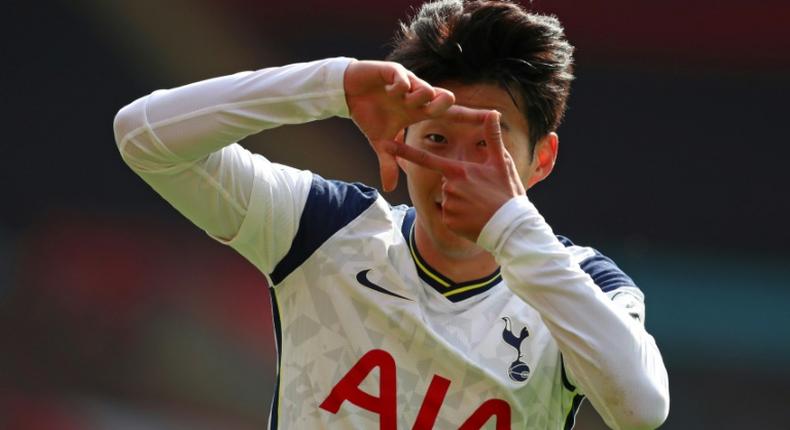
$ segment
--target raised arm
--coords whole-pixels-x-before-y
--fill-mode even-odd
[[[125,162],[153,188],[184,215],[212,236],[233,246],[267,274],[287,250],[298,225],[299,216],[312,178],[311,174],[272,163],[233,143],[249,135],[284,124],[296,124],[333,116],[348,116],[343,85],[344,73],[351,59],[334,59],[240,73],[199,82],[173,89],[156,91],[131,103],[117,114],[114,125],[116,141]]]
[[[660,353],[653,338],[644,329],[641,312],[635,317],[628,312],[642,308],[642,303],[636,295],[622,295],[628,299],[621,304],[619,299],[611,300],[579,266],[526,196],[514,198],[502,207],[489,222],[480,234],[479,243],[493,254],[502,267],[502,273],[512,291],[538,310],[563,354],[564,363],[570,374],[572,381],[591,402],[610,427],[617,429],[654,429],[663,422],[668,412],[669,400],[667,373]]]
[[[206,80],[170,90],[155,91],[123,108],[115,118],[115,138],[124,161],[153,188],[184,215],[215,238],[234,247],[267,274],[291,246],[313,177],[311,173],[272,163],[259,155],[255,155],[234,143],[246,136],[285,124],[297,124],[334,116],[351,117],[370,142],[379,158],[385,189],[392,189],[398,176],[393,156],[381,150],[382,143],[393,139],[406,125],[456,109],[465,112],[463,108],[452,107],[453,95],[448,91],[430,86],[396,63],[375,61],[358,61],[340,58],[247,72]]]

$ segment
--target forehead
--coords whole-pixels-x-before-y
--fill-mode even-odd
[[[528,121],[523,113],[514,102],[513,98],[510,93],[499,85],[486,83],[466,84],[462,84],[455,82],[443,82],[437,86],[453,91],[456,98],[456,104],[468,107],[486,109],[491,109],[496,110],[502,114],[502,121],[511,129],[515,127],[521,127],[523,132],[528,133]]]

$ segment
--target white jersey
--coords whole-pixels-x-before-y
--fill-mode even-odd
[[[553,233],[527,197],[516,198],[502,206],[482,231],[477,243],[493,254],[502,268],[482,279],[456,285],[424,262],[413,242],[414,209],[391,206],[374,190],[363,185],[324,180],[318,175],[275,164],[232,143],[246,136],[277,125],[348,115],[341,83],[348,59],[335,59],[227,76],[149,95],[124,108],[116,119],[116,138],[126,163],[179,210],[214,237],[238,250],[270,279],[278,350],[278,380],[271,417],[272,429],[352,428],[571,429],[575,412],[585,395],[613,428],[651,425],[666,415],[667,374],[652,337],[644,329],[643,295],[612,261],[590,248],[576,246]]]

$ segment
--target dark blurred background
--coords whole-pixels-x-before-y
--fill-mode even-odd
[[[44,0],[36,2],[11,1],[3,9],[0,180],[5,184],[0,215],[0,429],[264,429],[273,385],[273,345],[265,278],[241,258],[188,223],[122,163],[113,140],[112,119],[119,108],[146,93],[222,74],[337,55],[376,60],[384,55],[398,20],[406,18],[417,1],[309,0],[302,1],[220,0]],[[787,181],[790,74],[790,1],[629,1],[585,2],[536,0],[533,9],[558,15],[577,50],[577,76],[561,135],[560,161],[552,176],[529,193],[556,231],[611,255],[637,282],[647,295],[647,325],[662,349],[670,376],[672,403],[666,429],[788,429],[790,397],[790,282]],[[245,140],[247,146],[275,160],[337,178],[378,185],[375,159],[349,120],[332,120],[280,129]],[[576,429],[588,430],[605,428],[587,404]],[[394,203],[408,201],[402,189],[391,196]]]

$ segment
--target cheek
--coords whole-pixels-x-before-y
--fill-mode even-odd
[[[524,157],[516,161],[516,166],[519,172],[520,176],[524,177],[527,176],[531,176],[534,170],[534,166],[529,158]]]
[[[403,169],[406,174],[409,191],[415,196],[423,195],[429,192],[441,181],[441,175],[430,170],[420,167],[408,162],[403,162]]]
[[[526,143],[518,143],[516,144],[507,144],[506,149],[519,173],[523,177],[531,167],[531,157]]]
[[[534,171],[534,167],[528,149],[524,148],[522,149],[508,148],[508,151],[519,176],[523,184],[527,184]]]

